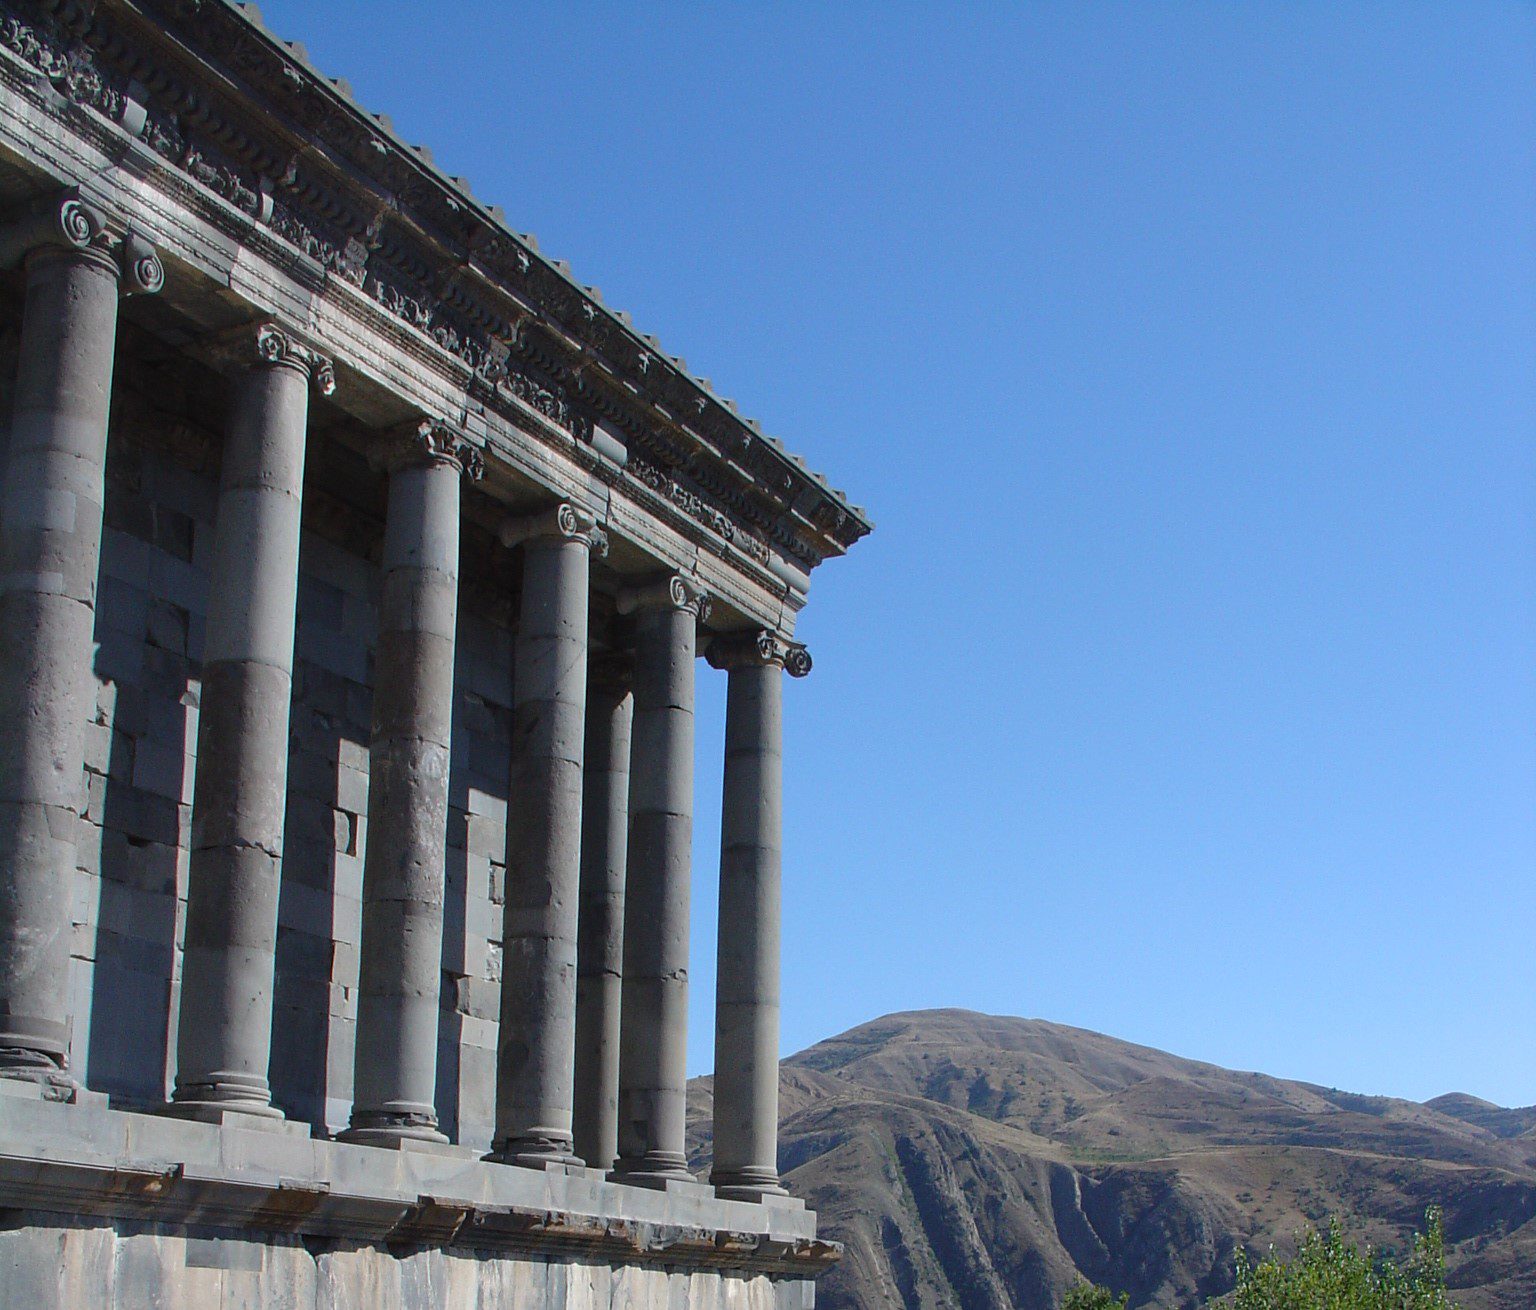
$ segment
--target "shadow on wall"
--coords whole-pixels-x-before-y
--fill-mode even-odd
[[[210,544],[215,487],[209,480],[142,451],[115,432],[109,444],[107,505],[96,610],[95,703],[86,731],[86,802],[81,828],[75,955],[94,964],[86,994],[76,996],[74,1041],[84,1039],[83,1064],[87,1085],[128,1106],[158,1105],[167,1095],[174,1040],[178,902],[185,894],[186,856],[207,579],[194,554]]]
[[[289,1116],[335,1133],[347,1127],[351,1109],[372,698],[370,653],[376,637],[376,577],[367,563],[306,532],[303,538],[297,614],[295,676],[290,723],[290,756],[277,938],[271,1078],[274,1102]]]
[[[217,502],[216,447],[168,453],[124,439],[115,429],[109,442],[107,515],[96,614],[95,699],[87,735],[73,962],[74,1064],[88,1085],[127,1109],[163,1104],[173,1085],[201,664]],[[377,638],[377,570],[356,548],[305,527],[301,548],[270,1071],[274,1103],[289,1117],[333,1134],[346,1127],[351,1111],[372,704],[371,653]],[[468,1146],[488,1149],[493,1125],[511,708],[512,587],[497,569],[485,568],[485,582],[460,597],[439,1041],[438,1107],[444,1131]]]
[[[443,962],[436,1101],[442,1130],[455,1142],[475,1150],[489,1151],[494,1127],[496,1041],[499,1026],[503,887],[511,741],[511,639],[505,594],[492,604],[466,587],[461,594],[456,650],[446,872]]]

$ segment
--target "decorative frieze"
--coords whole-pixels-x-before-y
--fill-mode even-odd
[[[508,392],[581,440],[590,442],[592,426],[591,420],[574,410],[563,388],[553,389],[542,385],[529,375],[503,365],[504,376],[497,383],[498,388]]]
[[[0,43],[40,71],[54,87],[74,103],[88,105],[114,120],[122,116],[125,97],[109,83],[97,66],[92,51],[80,44],[68,45],[58,32],[40,24],[30,24],[15,16],[0,18]]]
[[[766,562],[768,555],[767,546],[749,532],[739,530],[726,514],[712,505],[702,496],[646,459],[632,456],[625,468],[636,478],[661,496],[713,531],[729,543],[734,543],[747,554],[760,562]]]
[[[597,412],[622,411],[618,426],[657,447],[650,471],[634,470],[664,499],[761,563],[770,542],[808,568],[864,534],[869,526],[755,433],[728,406],[600,303],[594,290],[576,287],[564,265],[532,257],[532,238],[516,237],[464,192],[431,170],[426,152],[404,150],[346,99],[235,10],[174,0],[147,0],[146,7],[182,39],[198,43],[283,108],[264,123],[202,83],[192,90],[167,47],[150,60],[135,11],[113,0],[86,7],[4,0],[0,42],[36,68],[68,98],[118,123],[187,176],[304,253],[333,276],[366,292],[381,308],[465,363],[474,378],[585,442],[592,440],[592,393],[576,378],[592,360],[602,360],[619,388],[636,396],[608,398]],[[528,313],[561,326],[557,366],[527,369],[509,358],[513,319]],[[725,465],[694,468],[701,447],[747,471],[758,489],[779,505],[808,498],[804,518],[780,517]],[[676,460],[664,457],[666,427],[675,424],[685,446]],[[503,306],[492,312],[465,288],[472,281]],[[327,149],[344,161],[339,172]]]

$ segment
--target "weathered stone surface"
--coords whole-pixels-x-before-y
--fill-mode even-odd
[[[365,868],[351,1139],[387,1145],[409,1138],[446,1143],[435,1109],[448,795],[459,560],[460,487],[468,451],[449,429],[427,421],[412,435],[390,475],[368,782],[368,835]]]
[[[44,1101],[18,1087],[0,1098],[0,1193],[13,1208],[13,1227],[0,1233],[0,1305],[196,1305],[214,1290],[282,1305],[578,1307],[653,1303],[699,1310],[739,1304],[773,1306],[781,1284],[806,1281],[829,1257],[814,1237],[814,1216],[799,1208],[722,1201],[697,1184],[643,1190],[605,1181],[597,1171],[548,1171],[490,1164],[460,1152],[391,1151],[257,1130],[262,1121],[236,1114],[224,1126]],[[65,1291],[95,1278],[119,1299],[70,1302]],[[93,1216],[66,1219],[44,1207]],[[62,1269],[60,1301],[49,1298]]]
[[[708,609],[708,597],[692,582],[677,575],[632,593],[620,605],[637,613],[625,918],[617,1175],[648,1186],[688,1177],[685,1154],[688,957],[693,789],[693,730],[696,626]]]
[[[589,681],[585,750],[576,1015],[576,1099],[574,1117],[574,1150],[588,1165],[610,1169],[618,1154],[618,1098],[630,753],[633,704],[627,662],[610,657],[593,668]]]
[[[214,568],[215,580],[199,706],[198,771],[195,785],[182,1001],[178,1032],[175,1102],[180,1113],[207,1114],[236,1110],[274,1116],[268,1079],[282,848],[308,396],[315,355],[266,325],[245,345],[252,362],[246,363],[223,456]]]
[[[576,971],[585,701],[591,552],[606,541],[589,512],[564,503],[550,513],[503,532],[503,540],[521,544],[524,560],[522,604],[515,659],[514,736],[510,793],[517,800],[509,815],[494,1149],[498,1157],[532,1164],[571,1162],[575,1053]]]
[[[782,811],[782,687],[785,667],[803,675],[810,668],[803,647],[788,647],[767,630],[714,639],[708,653],[711,664],[729,670],[721,846],[715,1051],[713,1184],[726,1195],[752,1197],[781,1191],[777,1169],[778,1080]]]
[[[138,1310],[151,1305],[163,1310],[502,1310],[783,1310],[811,1306],[805,1282],[723,1272],[674,1273],[655,1267],[613,1267],[592,1262],[499,1257],[435,1248],[400,1253],[338,1240],[318,1243],[279,1238],[264,1243],[231,1236],[195,1236],[128,1222],[62,1225],[56,1216],[35,1212],[23,1223],[0,1232],[0,1303],[36,1310]]]
[[[687,1178],[682,1154],[694,646],[707,589],[725,627],[791,631],[814,565],[868,531],[865,519],[550,262],[234,5],[0,0],[0,215],[0,264],[11,267],[41,240],[57,249],[0,284],[0,468],[4,468],[0,784],[0,1063],[25,1078],[0,1078],[0,1198],[16,1225],[0,1234],[0,1304],[725,1308],[796,1304],[825,1259],[810,1217],[723,1198]],[[394,434],[445,414],[484,487],[446,497],[433,473],[388,474]],[[631,748],[628,707],[604,703],[597,767],[585,761],[588,627],[601,650],[640,654]],[[772,983],[762,949],[739,954],[755,970],[750,1048],[764,1047]],[[579,517],[578,531],[497,531],[553,504]],[[772,1161],[759,1098],[746,1097],[744,1159]],[[579,1085],[581,1151],[606,1168],[622,1144],[627,1187],[572,1161]],[[171,1088],[187,1122],[129,1112],[162,1106]],[[489,1147],[549,1170],[482,1162]],[[371,1146],[331,1142],[350,1123]]]
[[[105,218],[74,199],[63,199],[12,223],[5,237],[25,254],[27,286],[0,533],[0,628],[8,641],[0,669],[0,1075],[57,1078],[67,1061],[68,909],[80,805],[90,645],[103,518],[105,450],[117,321],[119,266],[105,246]]]

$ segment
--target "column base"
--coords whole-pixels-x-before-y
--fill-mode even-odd
[[[679,1153],[656,1151],[634,1159],[619,1158],[609,1176],[612,1181],[628,1185],[646,1187],[661,1190],[673,1183],[697,1184],[698,1180],[688,1171],[686,1157]]]
[[[107,1106],[108,1098],[104,1093],[88,1091],[72,1077],[53,1066],[46,1068],[13,1067],[0,1069],[0,1095],[55,1102],[63,1104]]]
[[[485,1158],[489,1161],[537,1169],[584,1167],[584,1161],[574,1154],[571,1139],[535,1136],[509,1138],[497,1144]]]
[[[288,1123],[282,1111],[270,1103],[270,1091],[264,1079],[258,1080],[236,1075],[227,1077],[216,1075],[207,1080],[177,1086],[170,1101],[160,1108],[161,1114],[217,1124],[254,1127]]]
[[[760,1201],[768,1197],[787,1196],[787,1191],[782,1185],[776,1169],[759,1166],[750,1166],[742,1168],[725,1170],[716,1169],[710,1174],[709,1183],[720,1197],[733,1200]]]
[[[391,1150],[399,1152],[414,1152],[438,1156],[454,1156],[470,1159],[479,1158],[477,1153],[469,1149],[455,1144],[443,1134],[439,1133],[432,1137],[392,1136],[386,1134],[370,1135],[353,1135],[351,1130],[346,1130],[332,1139],[339,1143],[364,1146],[374,1150]]]
[[[732,1200],[756,1203],[771,1203],[774,1199],[784,1200],[790,1198],[790,1193],[783,1186],[761,1187],[746,1185],[725,1185],[711,1183],[717,1196],[725,1200]]]
[[[61,1073],[66,1068],[68,1047],[68,1030],[65,1024],[13,1015],[0,1016],[0,1077],[10,1070],[43,1069]],[[0,824],[12,821],[12,816],[0,812]]]
[[[77,1081],[64,1070],[62,1055],[28,1046],[0,1046],[0,1078],[33,1083],[59,1090],[60,1095],[51,1099],[69,1100],[67,1092],[78,1087]]]
[[[350,1126],[337,1135],[336,1140],[348,1143],[394,1149],[404,1149],[417,1146],[425,1148],[450,1145],[449,1140],[438,1128],[435,1115],[416,1113],[363,1112],[354,1114]]]

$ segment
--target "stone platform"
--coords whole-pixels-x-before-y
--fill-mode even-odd
[[[836,1245],[815,1239],[815,1216],[787,1197],[760,1203],[721,1200],[705,1185],[675,1182],[660,1190],[620,1185],[584,1168],[537,1170],[489,1163],[460,1150],[382,1150],[265,1129],[212,1124],[39,1099],[25,1084],[0,1087],[0,1305],[40,1310],[140,1310],[256,1310],[611,1310],[802,1310],[815,1304],[812,1278],[836,1256]]]

